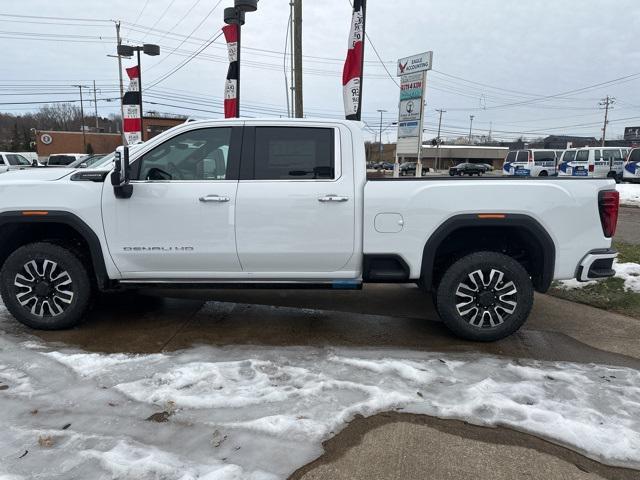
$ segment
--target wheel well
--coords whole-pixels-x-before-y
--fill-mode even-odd
[[[107,288],[109,281],[102,256],[101,249],[98,239],[88,226],[74,216],[65,217],[65,221],[57,221],[53,218],[49,221],[26,221],[22,217],[12,218],[13,215],[2,215],[0,219],[0,270],[12,252],[25,245],[37,242],[50,242],[69,248],[86,261],[89,271],[90,277],[96,280],[97,286],[101,289]],[[84,228],[91,233],[83,232]]]
[[[511,222],[494,221],[493,224],[487,225],[476,219],[466,218],[451,222],[449,226],[445,225],[439,229],[425,247],[422,265],[422,281],[428,289],[435,287],[448,267],[461,258],[474,252],[483,251],[494,251],[510,256],[520,263],[530,275],[535,289],[542,292],[548,289],[553,278],[555,259],[555,248],[551,239],[538,223],[531,219],[517,219]]]

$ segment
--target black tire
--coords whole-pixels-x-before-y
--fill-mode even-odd
[[[533,304],[533,285],[527,272],[518,262],[506,255],[494,252],[479,252],[465,256],[451,265],[446,271],[438,285],[436,299],[437,310],[446,326],[456,335],[467,340],[483,342],[495,341],[506,337],[517,331],[527,319]]]
[[[92,285],[85,264],[77,254],[66,248],[52,243],[41,242],[27,245],[16,250],[8,257],[0,273],[0,293],[9,312],[20,322],[34,329],[49,330],[68,329],[80,323],[90,306],[92,297]]]
[[[541,177],[546,177],[548,176],[548,172],[546,171],[541,171],[539,175]]]

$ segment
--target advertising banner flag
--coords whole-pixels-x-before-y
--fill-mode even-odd
[[[354,0],[352,20],[347,55],[343,71],[343,95],[345,114],[347,120],[361,120],[362,93],[364,50],[366,15],[366,0]]]
[[[222,28],[227,43],[229,60],[229,67],[225,85],[224,106],[225,118],[235,118],[239,117],[238,92],[238,51],[239,25],[235,24],[230,24]]]
[[[140,91],[140,72],[138,66],[125,69],[130,80],[128,88],[123,98],[123,130],[127,144],[134,144],[142,141],[140,101],[141,92]]]

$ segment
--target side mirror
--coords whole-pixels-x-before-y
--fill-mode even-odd
[[[87,168],[88,166],[86,162],[84,162],[80,164],[79,163],[78,168]]]
[[[130,183],[129,146],[121,146],[116,149],[114,161],[115,168],[111,175],[111,182],[114,188],[115,198],[126,199],[132,197],[133,187]]]

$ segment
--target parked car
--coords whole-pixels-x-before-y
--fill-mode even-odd
[[[628,182],[635,183],[640,183],[640,148],[635,148],[630,151],[624,166],[623,179]]]
[[[399,165],[399,175],[404,176],[416,176],[417,162],[405,162]],[[423,166],[422,171],[422,176],[426,175],[429,169]]]
[[[83,159],[87,157],[87,155],[83,154],[69,153],[64,154],[51,154],[45,164],[45,165],[51,167],[56,166],[67,166],[79,160]]]
[[[555,150],[541,149],[527,149],[525,150],[518,150],[509,152],[506,157],[503,167],[503,175],[511,176],[544,177],[557,175],[557,162]]]
[[[382,161],[384,162],[379,162],[375,164],[375,169],[378,170],[393,170],[394,166],[394,163],[388,162],[386,162]]]
[[[480,165],[484,166],[486,170],[484,171],[488,172],[492,172],[494,169],[493,165],[486,163],[481,163]]]
[[[587,177],[600,178],[612,178],[619,182],[623,178],[624,162],[622,149],[616,148],[587,147],[575,150],[575,158],[563,158],[559,166],[559,176]]]
[[[612,180],[590,179],[580,182],[562,182],[554,178],[530,180],[495,179],[455,182],[443,177],[366,179],[365,147],[360,125],[346,120],[260,119],[186,122],[160,134],[133,151],[120,146],[113,161],[103,160],[101,169],[40,168],[0,175],[0,294],[9,313],[31,328],[52,329],[71,328],[86,316],[94,291],[146,288],[302,287],[340,290],[361,288],[365,282],[420,284],[424,292],[432,292],[438,314],[454,333],[469,340],[493,341],[519,330],[531,312],[534,290],[545,292],[554,280],[577,278],[582,282],[615,275],[612,266],[616,253],[611,247],[617,219],[619,195]],[[184,145],[197,146],[185,152]]]
[[[449,176],[458,176],[467,175],[471,176],[476,175],[480,176],[486,173],[487,169],[483,164],[473,163],[461,163],[461,164],[454,166],[449,169]]]
[[[18,153],[10,152],[0,152],[0,174],[9,170],[23,169],[32,166],[32,162],[28,159]]]

